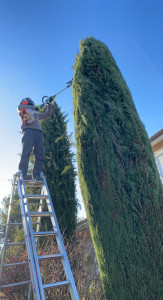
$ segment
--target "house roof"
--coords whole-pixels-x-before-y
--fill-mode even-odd
[[[150,138],[151,143],[154,153],[158,152],[156,151],[161,151],[162,153],[163,149],[162,151],[163,147],[163,129],[162,129],[159,131]]]
[[[150,137],[151,142],[154,141],[154,140],[162,135],[163,135],[163,129],[161,129],[161,130],[157,132],[157,133]]]

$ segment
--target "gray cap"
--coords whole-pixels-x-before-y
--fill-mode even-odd
[[[18,110],[30,109],[35,110],[36,106],[35,108],[35,103],[33,102],[31,98],[27,97],[29,98],[26,98],[22,99],[18,107]]]

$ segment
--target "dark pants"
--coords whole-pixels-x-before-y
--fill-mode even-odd
[[[21,158],[19,165],[19,170],[22,170],[24,176],[28,175],[27,174],[29,161],[29,159],[32,151],[32,149],[35,157],[35,161],[33,171],[33,178],[35,178],[38,176],[40,176],[44,162],[44,145],[43,134],[41,131],[32,129],[26,129],[23,136],[22,141],[23,146]]]

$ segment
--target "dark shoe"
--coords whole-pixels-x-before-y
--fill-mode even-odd
[[[32,176],[30,175],[25,175],[24,178],[24,180],[32,180]]]
[[[38,177],[34,178],[34,180],[39,181],[43,181],[41,177],[40,176],[36,176]]]

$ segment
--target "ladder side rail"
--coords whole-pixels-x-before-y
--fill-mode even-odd
[[[22,186],[24,191],[24,195],[22,194],[22,201],[23,205],[25,201],[26,204],[24,207],[25,211],[25,215],[26,223],[28,219],[28,234],[30,242],[31,248],[31,257],[33,254],[33,259],[35,267],[35,270],[33,274],[37,276],[34,276],[34,280],[37,280],[39,291],[39,297],[41,298],[35,298],[38,300],[45,300],[44,290],[43,288],[41,275],[38,258],[37,251],[36,247],[35,242],[32,225],[32,222],[30,214],[29,206],[27,196],[24,179],[23,176],[22,172],[20,170]],[[25,207],[25,206],[26,206],[26,210]]]
[[[54,226],[54,230],[57,229],[57,233],[56,237],[57,243],[60,253],[62,253],[64,258],[64,260],[62,260],[67,280],[70,282],[69,288],[72,300],[79,300],[79,298],[76,286],[74,279],[69,262],[65,247],[63,241],[61,233],[57,219],[55,212],[50,194],[45,177],[44,176],[43,172],[41,172],[41,177],[43,180],[45,188],[48,195],[48,199],[46,199],[48,205],[48,202],[51,204],[46,206],[48,206],[48,210],[51,212],[53,216],[51,218],[52,225]],[[58,238],[57,236],[58,234]]]
[[[40,231],[41,217],[38,217],[37,220],[36,231]],[[28,299],[26,300],[30,300],[32,291],[32,286],[30,283],[28,290]],[[39,210],[37,210],[41,212],[42,211],[42,207],[43,201],[44,200],[40,199],[39,204]],[[38,237],[35,237],[36,249],[37,247],[38,241]],[[31,281],[32,283],[32,278]]]
[[[36,232],[40,231],[41,222],[41,218],[39,215],[37,219]],[[42,209],[43,201],[41,198],[39,202],[39,207],[38,211],[41,212],[42,212]],[[30,283],[28,290],[28,300],[30,300],[32,289],[31,290],[31,285]],[[36,247],[37,248],[38,241],[38,237],[35,237],[35,241]]]
[[[30,282],[28,289],[28,296],[27,300],[30,300],[31,298],[32,288],[32,284]],[[32,278],[31,281],[32,283]]]
[[[18,173],[18,181],[17,185],[20,202],[20,205],[22,217],[23,225],[25,236],[27,252],[28,256],[30,271],[31,275],[31,279],[33,287],[33,291],[35,296],[35,299],[40,300],[42,300],[40,296],[39,286],[38,285],[37,276],[35,270],[35,264],[33,256],[33,252],[31,242],[29,229],[27,220],[26,215],[25,205],[23,199],[23,194],[22,190],[21,185],[20,173]]]
[[[11,211],[13,199],[15,190],[16,180],[16,175],[14,175],[13,180],[13,181],[10,197],[8,213],[6,227],[4,243],[4,247],[3,247],[1,260],[0,275],[0,287],[2,284],[2,280],[4,264],[6,251],[7,246],[6,248],[7,243],[9,230],[9,226],[11,215]]]
[[[36,232],[39,232],[40,231],[41,223],[41,218],[42,217],[38,216],[37,221],[38,223],[36,227]],[[40,199],[38,212],[42,212],[43,202],[43,201],[44,200]],[[37,247],[38,241],[38,237],[35,237],[36,249]]]

